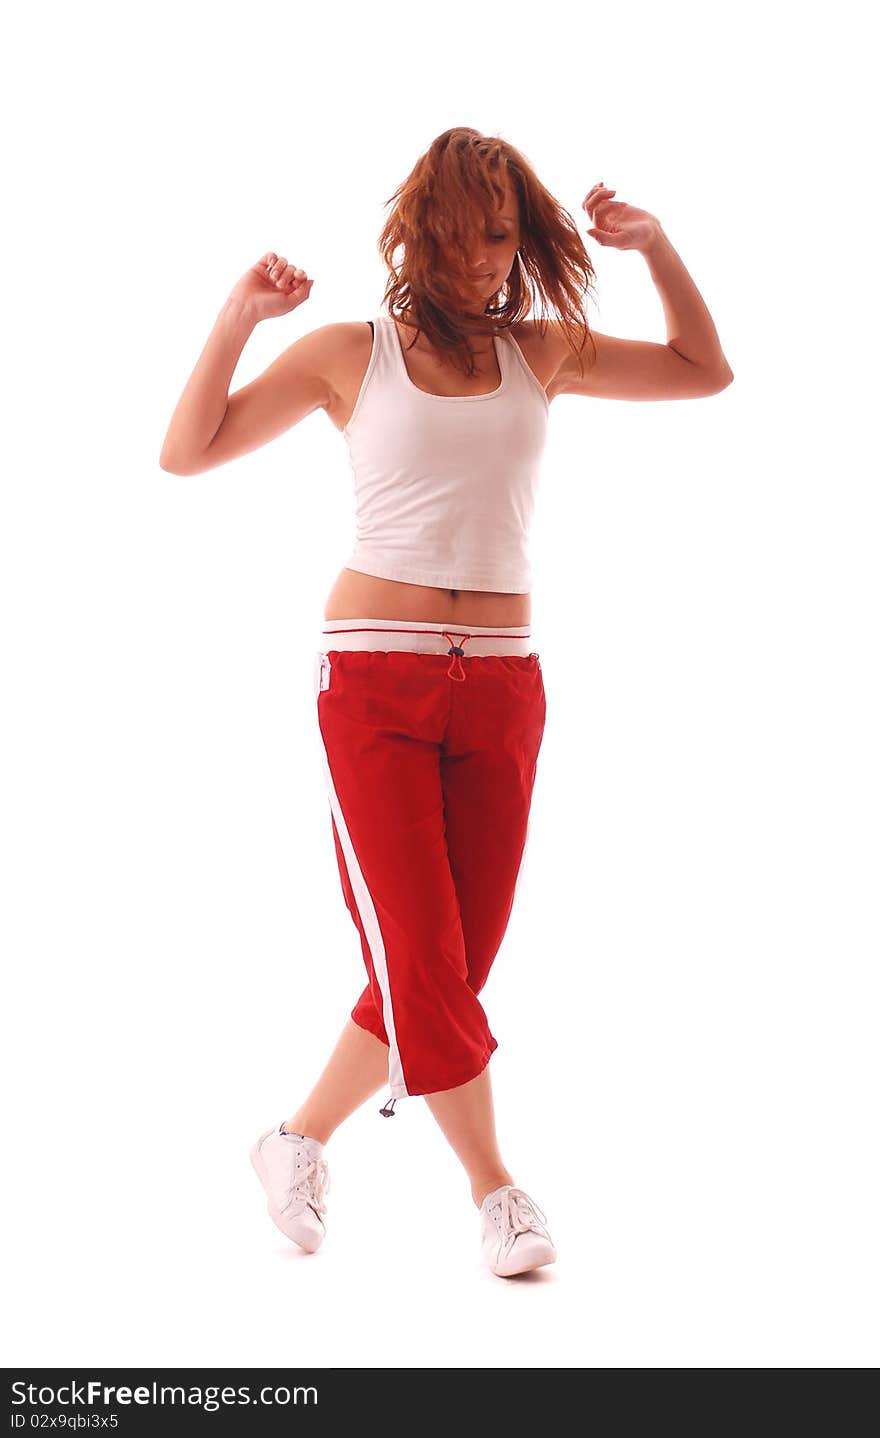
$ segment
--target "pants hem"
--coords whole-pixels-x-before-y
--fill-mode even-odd
[[[476,1069],[471,1066],[469,1070],[458,1077],[449,1078],[445,1075],[442,1081],[434,1084],[423,1084],[415,1087],[405,1088],[398,1085],[390,1087],[390,1097],[401,1099],[405,1097],[425,1096],[440,1092],[444,1092],[460,1087],[478,1077],[484,1070],[498,1045],[495,1040],[485,1053]]]
[[[386,1047],[390,1047],[386,1036],[377,1032],[375,1028],[372,1027],[359,1018],[356,1018],[352,1011],[350,1018],[355,1025],[370,1033],[382,1043]]]

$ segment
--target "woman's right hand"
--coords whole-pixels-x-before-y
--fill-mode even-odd
[[[309,298],[313,281],[307,278],[304,271],[288,263],[284,256],[278,256],[273,252],[268,252],[245,273],[230,292],[230,297],[239,300],[257,322],[264,319],[286,315]]]

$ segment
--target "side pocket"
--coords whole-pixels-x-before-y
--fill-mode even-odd
[[[541,664],[539,656],[537,652],[532,652],[529,657],[535,659],[535,676],[538,680],[538,684],[541,701],[541,729],[542,735],[546,720],[546,694]]]
[[[322,691],[329,689],[330,685],[331,661],[328,654],[321,652],[317,652],[314,659],[313,675],[314,691],[316,701]]]

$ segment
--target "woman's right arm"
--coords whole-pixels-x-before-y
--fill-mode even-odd
[[[160,468],[178,475],[198,474],[258,448],[293,426],[308,414],[329,404],[333,393],[324,375],[329,348],[328,332],[337,326],[323,326],[295,342],[257,378],[229,397],[228,388],[246,341],[260,319],[286,314],[309,297],[312,281],[270,253],[248,271],[227,299],[174,411],[159,458]]]

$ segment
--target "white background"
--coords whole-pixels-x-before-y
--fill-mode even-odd
[[[876,386],[876,225],[865,7],[843,4],[418,7],[212,4],[143,9],[93,4],[16,12],[5,62],[6,180],[2,565],[2,739],[6,1308],[6,1364],[541,1367],[862,1366],[877,1363],[878,627],[876,442],[867,417]],[[318,749],[311,674],[325,598],[353,540],[353,496],[345,444],[321,411],[252,456],[194,478],[163,473],[157,459],[173,409],[230,287],[269,248],[315,276],[309,304],[252,335],[232,382],[238,389],[309,328],[378,313],[385,279],[376,244],[387,200],[437,134],[463,123],[515,144],[586,232],[582,200],[597,179],[658,216],[709,305],[736,380],[718,397],[675,403],[555,400],[533,531],[533,634],[549,704],[526,857],[510,927],[483,998],[500,1049],[491,1062],[503,1151],[510,1169],[547,1212],[560,1261],[531,1280],[507,1284],[478,1269],[478,1223],[464,1173],[420,1099],[404,1101],[390,1124],[369,1103],[331,1139],[330,1233],[319,1255],[306,1259],[273,1228],[246,1153],[257,1133],[292,1113],[317,1076],[364,981],[358,937],[342,900]],[[598,275],[591,321],[602,332],[664,341],[663,313],[643,258],[586,240]]]

